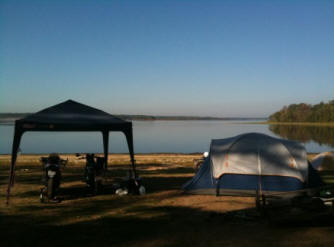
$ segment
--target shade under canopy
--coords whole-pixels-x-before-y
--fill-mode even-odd
[[[105,169],[107,169],[108,163],[108,154],[109,132],[112,131],[120,131],[125,134],[129,150],[133,170],[135,175],[135,165],[133,145],[133,140],[132,123],[116,117],[101,110],[76,102],[72,100],[69,100],[45,109],[21,119],[15,121],[15,128],[13,144],[9,181],[7,193],[7,203],[8,201],[11,187],[14,185],[15,169],[17,154],[23,133],[27,131],[98,131],[102,132],[103,140],[105,163]]]

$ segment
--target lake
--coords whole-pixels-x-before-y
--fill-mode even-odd
[[[304,143],[308,152],[322,152],[334,149],[334,127],[315,127],[280,125],[250,124],[245,121],[196,121],[133,121],[134,139],[134,147],[136,153],[191,153],[208,151],[211,139],[225,138],[248,132],[257,132],[292,140],[297,140]],[[21,143],[21,147],[22,153],[49,153],[53,152],[64,153],[85,153],[90,152],[99,153],[103,152],[102,139],[101,134],[97,132],[26,132],[23,136]],[[14,129],[14,125],[0,125],[0,154],[7,154],[11,152]],[[128,151],[125,138],[122,133],[110,132],[110,146],[109,151],[112,153],[125,153]]]

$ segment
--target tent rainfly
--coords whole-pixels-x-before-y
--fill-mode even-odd
[[[118,118],[105,112],[83,104],[70,100],[69,100],[45,109],[21,119],[15,121],[15,128],[12,152],[10,172],[7,194],[7,204],[9,199],[11,187],[14,185],[15,169],[16,160],[21,138],[24,133],[28,131],[97,131],[102,132],[105,162],[105,169],[107,169],[108,163],[108,154],[109,132],[112,131],[119,131],[125,134],[129,150],[132,167],[135,175],[135,165],[133,145],[133,140],[132,123]]]
[[[184,192],[195,194],[238,195],[254,195],[257,191],[261,194],[267,194],[281,192],[296,191],[308,188],[322,185],[321,179],[319,175],[308,162],[305,147],[300,143],[272,137],[258,133],[248,133],[229,138],[212,140],[209,155],[204,162],[195,176],[183,186]]]

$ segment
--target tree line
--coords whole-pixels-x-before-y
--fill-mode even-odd
[[[326,103],[322,102],[314,105],[302,103],[298,104],[292,104],[288,106],[284,106],[281,110],[273,114],[269,117],[269,121],[278,122],[334,122],[334,99]]]

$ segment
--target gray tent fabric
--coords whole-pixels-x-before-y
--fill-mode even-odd
[[[103,111],[71,100],[66,101],[45,109],[21,119],[15,121],[15,128],[12,152],[12,156],[9,181],[7,193],[7,204],[10,193],[10,188],[14,185],[15,165],[21,138],[24,133],[28,131],[98,131],[102,133],[104,150],[105,164],[105,169],[107,169],[108,161],[108,154],[109,132],[112,131],[119,131],[124,133],[127,141],[130,154],[131,162],[134,174],[136,174],[135,165],[133,143],[133,136],[132,123],[116,117]]]
[[[246,133],[234,137],[223,139],[216,139],[211,141],[210,151],[208,156],[194,177],[183,186],[184,192],[195,194],[221,194],[254,195],[256,191],[260,191],[264,193],[271,193],[293,191],[301,190],[310,185],[310,174],[312,174],[312,186],[321,186],[321,179],[309,171],[311,167],[307,160],[307,154],[304,146],[300,143],[273,137],[259,133]]]
[[[232,138],[217,140],[212,140],[210,151],[210,154],[214,177],[218,178],[224,174],[244,174],[269,175],[294,177],[304,182],[307,176],[307,156],[306,151],[301,143],[283,140],[258,133],[247,133]]]

